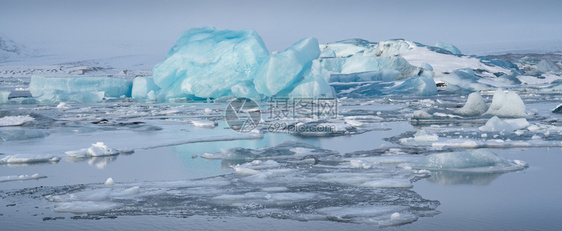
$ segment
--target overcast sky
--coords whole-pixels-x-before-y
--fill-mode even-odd
[[[0,0],[0,32],[16,41],[38,48],[45,47],[58,47],[77,52],[82,49],[87,52],[99,46],[121,46],[124,52],[151,53],[165,53],[173,44],[182,31],[188,28],[210,25],[225,29],[254,29],[260,34],[270,51],[282,50],[303,37],[317,37],[321,43],[351,38],[361,38],[373,41],[402,38],[432,45],[439,41],[455,44],[463,51],[477,50],[485,44],[494,44],[557,40],[562,42],[562,0],[543,1],[539,0],[527,1],[456,1],[446,0],[430,1],[422,0],[355,1],[351,0],[325,1],[286,0],[278,1],[134,1],[101,0],[94,1]]]

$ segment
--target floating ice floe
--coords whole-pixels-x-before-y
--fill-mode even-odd
[[[217,126],[218,125],[217,122],[209,120],[192,120],[191,122],[194,126],[198,127],[202,127],[213,128]]]
[[[28,115],[24,115],[26,116],[9,116],[1,117],[0,120],[0,127],[7,126],[18,126],[28,122],[30,122],[36,120],[32,117]]]
[[[3,156],[0,160],[0,164],[12,164],[17,165],[21,164],[25,165],[26,164],[43,163],[56,162],[60,161],[60,157],[49,155],[43,155],[21,154],[16,154],[14,155],[9,155]]]
[[[0,183],[4,182],[13,181],[33,180],[37,179],[46,178],[47,178],[46,176],[42,176],[36,173],[37,174],[29,175],[18,175],[4,176],[0,176]]]
[[[490,151],[477,149],[479,150],[475,150],[460,152],[451,152],[431,154],[413,164],[412,167],[419,169],[452,171],[471,172],[488,172],[486,173],[515,171],[523,169],[528,166],[525,162],[518,160],[507,160],[500,157]]]
[[[108,156],[120,154],[118,150],[111,149],[102,142],[97,142],[90,147],[86,149],[82,149],[75,151],[68,151],[64,153],[70,157],[74,157],[78,158],[91,157]]]

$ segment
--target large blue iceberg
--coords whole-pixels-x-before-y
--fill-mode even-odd
[[[287,49],[283,52],[273,54],[268,57],[267,61],[263,63],[254,81],[255,86],[257,91],[262,94],[268,96],[273,96],[280,92],[289,88],[294,88],[295,83],[303,76],[303,73],[309,69],[313,60],[318,58],[320,54],[320,51],[317,39],[311,38],[306,38],[299,41]]]
[[[262,63],[268,58],[269,54],[260,36],[254,30],[244,30],[238,31],[217,29],[212,27],[190,29],[183,33],[171,50],[167,54],[165,60],[154,67],[153,72],[154,82],[161,88],[160,97],[165,98],[185,97],[198,98],[216,98],[233,94],[231,88],[245,81],[252,81]]]
[[[133,80],[110,78],[54,78],[34,77],[31,81],[30,92],[41,102],[73,101],[82,102],[99,102],[108,97],[130,97],[141,100],[174,101],[215,99],[225,97],[247,97],[262,100],[278,97],[300,98],[367,97],[390,95],[428,96],[437,94],[434,78],[444,83],[448,92],[487,90],[494,81],[518,85],[517,75],[523,73],[512,62],[494,58],[462,55],[454,45],[439,42],[435,47],[401,39],[382,41],[378,43],[360,39],[351,39],[319,45],[316,38],[303,38],[282,52],[269,53],[260,36],[254,30],[225,30],[212,27],[192,28],[184,32],[166,55],[165,59],[153,67],[153,77],[138,77]],[[6,97],[2,97],[0,103],[6,103]]]

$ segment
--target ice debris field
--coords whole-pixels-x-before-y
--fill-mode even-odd
[[[154,66],[151,76],[81,76],[63,75],[2,76],[0,99],[0,184],[11,184],[26,180],[49,181],[50,175],[37,172],[6,174],[10,171],[40,164],[55,168],[63,162],[76,163],[86,161],[92,168],[103,169],[122,156],[156,155],[164,149],[181,150],[184,145],[205,143],[276,140],[266,145],[215,147],[190,153],[190,159],[219,162],[224,169],[200,178],[129,182],[110,178],[106,181],[36,187],[42,196],[33,196],[32,200],[49,207],[56,213],[72,213],[91,218],[140,215],[265,217],[306,221],[316,220],[373,224],[380,226],[401,225],[438,214],[439,201],[425,199],[415,192],[414,182],[431,176],[445,179],[471,173],[503,173],[523,170],[529,166],[525,161],[505,158],[496,154],[493,148],[534,147],[562,147],[562,106],[562,60],[560,54],[519,56],[508,55],[495,57],[464,55],[453,45],[441,42],[431,46],[400,39],[378,42],[355,39],[321,44],[314,38],[304,38],[283,51],[269,53],[257,32],[250,30],[235,31],[205,27],[190,29],[182,34],[161,63]],[[263,113],[255,130],[245,133],[234,132],[224,122],[224,111],[230,100],[237,97],[251,98],[258,102]],[[338,110],[329,117],[315,116],[309,110],[304,117],[293,114],[272,117],[265,115],[273,106],[268,103],[275,99],[300,100],[332,100]],[[16,200],[28,189],[1,190],[3,200]],[[345,144],[355,138],[362,143],[353,148]],[[345,148],[322,143],[323,139]],[[330,127],[322,130],[310,128]]]

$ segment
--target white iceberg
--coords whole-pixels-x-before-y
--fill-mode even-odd
[[[488,110],[488,106],[483,99],[479,92],[474,92],[470,94],[469,95],[467,101],[463,107],[456,110],[455,109],[455,113],[460,115],[467,116],[474,116],[481,115],[487,111]]]
[[[90,147],[86,149],[82,149],[74,151],[68,151],[64,153],[68,155],[68,156],[78,158],[90,157],[107,156],[116,155],[120,153],[118,151],[108,147],[102,142],[97,142]]]
[[[514,92],[505,92],[500,88],[495,91],[492,102],[488,110],[484,114],[494,115],[501,117],[525,117],[526,115],[525,111],[526,107],[524,103],[518,95]]]

